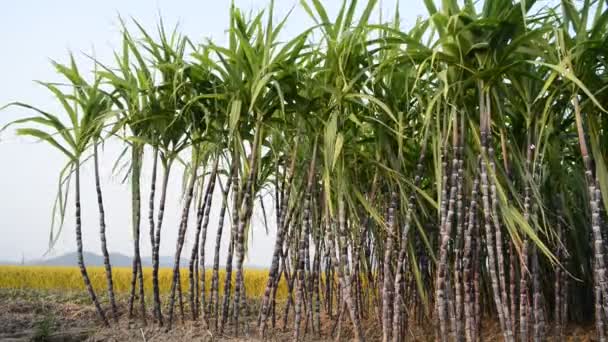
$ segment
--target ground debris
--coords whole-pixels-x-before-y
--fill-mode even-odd
[[[93,342],[143,341],[150,342],[181,341],[219,342],[262,341],[258,336],[256,326],[255,304],[251,304],[249,314],[243,318],[246,323],[245,331],[238,337],[233,335],[232,327],[228,326],[225,334],[220,336],[205,327],[202,322],[197,322],[187,319],[182,323],[178,314],[172,330],[168,331],[164,328],[153,324],[143,326],[136,315],[132,320],[127,320],[125,299],[118,300],[120,318],[118,324],[114,324],[109,328],[103,328],[96,316],[94,307],[85,300],[86,293],[57,292],[34,290],[14,290],[0,289],[0,341],[7,342],[44,341],[57,342],[61,341],[72,342],[82,341]],[[334,341],[335,321],[322,314],[321,324],[322,336],[309,332],[305,336],[305,341]],[[568,325],[568,341],[595,341],[595,331],[593,326]],[[433,326],[410,324],[408,332],[408,341],[434,341]],[[288,328],[284,330],[281,321],[274,330],[269,328],[264,341],[274,341],[278,342],[293,341],[292,321],[288,321]],[[502,341],[500,329],[497,322],[484,322],[482,329],[482,341]],[[374,319],[363,319],[367,341],[377,341],[382,339],[381,325]],[[340,341],[350,341],[352,337],[350,322],[343,319],[340,330]]]

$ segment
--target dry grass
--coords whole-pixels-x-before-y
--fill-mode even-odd
[[[63,290],[76,291],[84,291],[84,285],[78,267],[36,266],[0,266],[0,288],[9,289]],[[268,275],[268,270],[246,269],[245,274],[245,284],[248,298],[257,298],[262,296],[265,288]],[[113,271],[114,287],[117,294],[126,293],[130,290],[131,268],[115,267]],[[106,288],[105,271],[103,267],[88,267],[89,276],[96,291],[102,293]],[[162,267],[159,272],[160,293],[168,293],[170,289],[172,276],[172,269]],[[146,293],[152,293],[152,268],[144,268],[144,280]],[[188,291],[188,269],[181,269],[181,283],[183,291]],[[278,298],[285,298],[287,291],[286,284],[282,280],[277,294]],[[225,273],[222,269],[219,274],[220,282],[220,296],[223,292]],[[208,269],[206,275],[206,289],[209,294],[212,274]]]

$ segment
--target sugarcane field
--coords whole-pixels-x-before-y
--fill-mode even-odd
[[[608,0],[315,0],[148,1],[58,2],[7,2],[0,17],[6,50],[0,78],[0,265],[0,341],[544,341],[608,341]]]

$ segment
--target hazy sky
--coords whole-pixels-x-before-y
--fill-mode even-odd
[[[0,40],[2,47],[0,70],[0,106],[13,101],[26,102],[48,111],[61,115],[59,107],[50,92],[32,81],[60,81],[48,60],[66,61],[70,50],[74,53],[82,71],[92,69],[92,62],[82,54],[93,55],[104,63],[112,64],[112,51],[120,45],[118,14],[125,18],[133,17],[153,32],[160,14],[167,28],[179,23],[180,31],[196,42],[210,37],[218,44],[225,42],[229,5],[229,0],[202,1],[138,0],[74,1],[62,0],[46,1],[23,0],[7,2],[0,14]],[[58,172],[65,163],[65,158],[51,147],[27,138],[16,137],[9,131],[0,135],[0,260],[39,259],[47,250],[52,204],[56,194]],[[109,251],[132,255],[132,244],[130,218],[130,196],[128,184],[122,184],[120,175],[112,174],[112,166],[119,152],[119,144],[110,142],[106,146],[101,157],[102,168],[101,172],[105,201]],[[99,253],[98,217],[92,168],[87,164],[82,173],[83,238],[85,250]],[[169,190],[161,243],[161,255],[174,255],[179,215],[181,208],[181,169],[175,167]],[[261,265],[269,264],[274,242],[273,204],[267,205],[270,233],[266,235],[260,211],[256,209],[247,263]],[[294,8],[283,33],[283,37],[293,37],[313,23],[295,0],[275,0],[275,16],[281,18]],[[144,181],[142,185],[142,255],[151,255],[146,210],[151,166],[148,162],[144,167]],[[69,209],[61,237],[51,254],[55,255],[75,250],[74,218]],[[400,10],[404,28],[411,27],[417,16],[426,14],[422,0],[401,0]],[[207,255],[211,255],[215,241],[219,207],[218,189],[212,210],[206,249]],[[11,108],[0,112],[0,126],[31,113]],[[267,0],[235,0],[236,5],[246,11],[263,9],[268,4]],[[331,18],[336,16],[341,0],[322,0]],[[381,0],[384,18],[394,16],[395,0]],[[191,244],[187,241],[182,257],[190,254]],[[226,233],[223,238],[225,248],[228,238]],[[193,226],[191,218],[189,228],[190,233]]]

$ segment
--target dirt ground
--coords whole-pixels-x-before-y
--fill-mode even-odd
[[[261,341],[256,331],[256,318],[257,310],[252,303],[247,310],[248,314],[241,320],[245,323],[244,332],[238,337],[232,335],[232,326],[228,327],[224,335],[218,336],[198,322],[190,321],[187,309],[185,322],[181,322],[178,309],[176,322],[170,331],[152,324],[143,325],[137,317],[130,322],[126,316],[126,298],[119,299],[120,323],[109,328],[101,326],[94,309],[85,293],[79,293],[0,289],[0,341],[22,342],[27,341],[74,342],[79,341],[102,342],[142,341],[146,342],[155,341]],[[337,328],[334,321],[326,317],[321,318],[321,337],[309,333],[305,335],[305,341],[336,341]],[[408,341],[434,341],[431,323],[422,322],[408,331]],[[573,326],[566,329],[569,341],[594,341],[594,326]],[[277,316],[277,329],[270,329],[264,341],[292,341],[294,334],[290,323],[286,332],[282,330],[283,323]],[[382,339],[381,327],[374,320],[363,323],[367,341],[378,341]],[[483,341],[498,341],[502,339],[497,323],[483,325]],[[353,338],[347,317],[342,322],[339,341],[348,341]],[[548,335],[547,340],[553,340]]]
[[[99,342],[104,341],[203,341],[260,341],[256,327],[257,309],[252,302],[246,310],[246,316],[242,318],[244,330],[239,337],[233,336],[233,326],[227,326],[225,334],[218,336],[198,322],[190,320],[188,308],[185,308],[186,320],[182,322],[176,305],[176,320],[173,328],[169,331],[149,322],[145,327],[138,316],[129,321],[126,314],[126,298],[118,298],[119,314],[119,324],[114,324],[109,328],[104,328],[96,316],[95,310],[85,293],[0,289],[0,341],[49,341],[53,342],[64,341],[72,342],[81,341]],[[281,329],[269,329],[265,341],[293,341],[293,334],[290,323],[286,332]],[[328,336],[334,325],[330,319],[322,319],[323,336]],[[341,333],[341,340],[351,340],[351,334],[347,322],[343,322]],[[333,338],[320,338],[308,334],[305,340],[318,341],[333,341]],[[373,337],[375,329],[368,329],[367,334]],[[281,320],[277,319],[277,326],[283,327]],[[104,297],[101,302],[107,302]]]
[[[244,332],[238,337],[233,335],[232,326],[227,327],[225,335],[218,336],[198,322],[191,321],[188,316],[189,312],[186,307],[186,320],[182,323],[178,310],[176,310],[176,322],[170,331],[150,323],[144,326],[138,316],[131,320],[126,317],[126,301],[123,297],[119,302],[120,319],[118,325],[114,324],[109,328],[104,328],[97,319],[94,307],[90,304],[86,294],[22,290],[0,290],[0,341],[49,341],[53,342],[64,341],[72,342],[81,341],[99,342],[104,341],[199,341],[261,341],[255,328],[255,316],[249,315],[242,319],[245,323]],[[293,336],[290,324],[286,333],[279,329],[269,329],[266,341],[291,341]],[[349,340],[351,336],[347,322],[343,322],[342,340]],[[331,320],[324,319],[322,329],[330,332],[334,325]],[[307,340],[316,341],[334,341],[332,339],[307,336]],[[257,312],[256,308],[249,307],[249,312]],[[278,321],[278,326],[282,326],[282,322]],[[366,333],[373,335],[373,330]]]
[[[86,297],[80,294],[66,293],[58,293],[0,289],[0,341],[82,341],[91,335],[95,328],[95,315],[94,308],[86,303]]]

